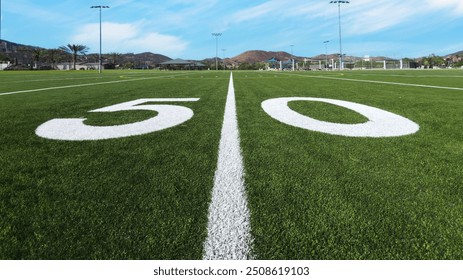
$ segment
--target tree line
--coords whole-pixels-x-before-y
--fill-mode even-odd
[[[19,66],[20,69],[56,69],[56,64],[62,62],[71,62],[75,71],[77,62],[82,61],[97,63],[99,62],[99,58],[98,54],[86,55],[89,49],[87,46],[78,44],[68,44],[54,49],[48,49],[28,47],[23,46],[16,49],[13,55],[7,56],[4,50],[0,49],[0,61],[9,61],[15,66]],[[415,59],[405,58],[402,60],[411,68],[438,68],[459,67],[463,67],[463,58],[456,54],[444,57],[433,54],[427,56]],[[105,55],[106,59],[105,69],[114,69],[117,63],[122,59],[123,55],[119,53],[110,53]],[[262,62],[252,63],[243,62],[233,68],[241,70],[257,70],[266,68],[266,64]],[[381,68],[383,63],[377,62],[373,62],[367,63],[362,60],[358,60],[345,67],[366,68]],[[136,63],[127,62],[123,68],[132,68],[136,67]],[[210,69],[216,68],[213,62],[209,61],[203,61]],[[225,68],[230,69],[230,65],[225,65],[219,62],[219,71]],[[305,66],[300,63],[298,69],[305,69]]]
[[[12,69],[36,69],[47,70],[56,69],[56,64],[63,62],[72,62],[72,69],[76,70],[76,66],[79,61],[98,63],[99,59],[99,54],[86,55],[89,49],[87,46],[79,44],[68,44],[66,45],[51,49],[38,48],[22,46],[16,47],[12,50],[6,51],[6,46],[2,52],[0,52],[0,61],[10,61]],[[110,58],[110,64],[115,64],[117,60],[122,54],[116,53],[110,53],[106,55]]]

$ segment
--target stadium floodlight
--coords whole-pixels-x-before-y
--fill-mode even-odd
[[[212,37],[213,35],[216,39],[216,57],[215,55],[216,61],[216,72],[218,69],[218,37],[222,36],[222,33],[212,33]]]
[[[2,41],[2,8],[2,0],[0,0],[0,50],[5,50],[5,53],[7,50],[7,43]],[[0,70],[3,70],[3,61],[0,61]]]
[[[224,70],[226,70],[225,54],[225,51],[228,49],[221,49],[223,53],[223,60]]]
[[[340,62],[339,69],[342,70],[343,66],[343,58],[342,43],[341,18],[341,4],[348,4],[351,2],[347,1],[331,1],[330,4],[338,4],[338,9],[339,27],[339,33],[340,51]]]
[[[323,42],[325,45],[325,69],[328,65],[328,51],[327,46],[329,42],[330,44],[330,41],[328,40]]]
[[[0,41],[1,43],[2,35],[2,1],[0,0]]]
[[[96,8],[99,9],[99,32],[100,36],[99,41],[99,72],[101,75],[102,67],[102,28],[102,19],[101,21],[102,15],[102,9],[106,9],[111,7],[107,6],[104,6],[98,5],[100,6],[91,6],[92,9]]]

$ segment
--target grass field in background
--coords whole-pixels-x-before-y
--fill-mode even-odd
[[[463,129],[463,90],[376,83],[374,81],[463,88],[463,71],[436,71],[364,71],[324,72],[234,72],[238,118],[255,255],[257,259],[463,259]],[[207,213],[211,195],[229,76],[229,72],[200,71],[188,72],[124,71],[105,71],[100,79],[96,72],[34,72],[0,72],[0,93],[77,85],[81,86],[0,96],[0,259],[200,259],[207,232]],[[414,135],[385,138],[366,138],[335,136],[285,125],[267,115],[261,108],[262,101],[280,97],[319,97],[343,100],[371,106],[403,116],[420,125],[420,130]],[[34,134],[38,126],[51,119],[86,117],[89,125],[112,125],[136,122],[154,116],[155,112],[137,111],[110,113],[91,113],[87,111],[141,98],[201,98],[196,102],[175,104],[193,109],[194,117],[179,126],[145,135],[109,140],[79,142],[48,140]],[[341,123],[360,123],[367,120],[364,116],[342,107],[318,102],[297,101],[288,104],[293,110],[320,120]]]

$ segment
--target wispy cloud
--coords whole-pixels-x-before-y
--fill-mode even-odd
[[[269,1],[262,4],[241,10],[235,13],[231,16],[231,20],[235,23],[240,23],[246,21],[256,20],[265,16],[269,16],[273,13],[277,13],[282,6],[282,1]]]
[[[322,41],[331,40],[333,48],[338,38],[338,7],[327,0],[235,0],[231,1],[215,0],[111,0],[100,3],[112,7],[103,13],[103,51],[130,52],[149,51],[163,53],[172,57],[197,58],[212,57],[215,53],[215,42],[209,33],[216,32],[224,33],[219,42],[219,48],[227,49],[227,56],[232,56],[249,49],[290,50],[290,45],[295,45],[293,52],[309,56],[326,51]],[[459,48],[458,33],[463,23],[463,0],[352,0],[341,6],[343,40],[347,52],[361,51],[371,53],[384,52],[396,45],[403,50],[404,56],[421,50],[426,47],[425,51],[439,51],[448,46]],[[99,43],[98,12],[89,8],[95,1],[54,0],[42,1],[39,6],[36,0],[3,1],[3,37],[17,42],[48,47],[54,47],[69,43],[82,43],[97,51]]]
[[[195,24],[204,23],[211,20],[212,16],[214,13],[214,8],[219,1],[217,0],[172,0],[157,4],[156,9],[152,9],[152,11],[141,11],[145,16],[145,20],[153,22],[163,27],[163,29],[188,28],[192,28],[193,21]],[[147,16],[151,16],[150,18],[146,18]]]
[[[28,18],[31,22],[38,21],[66,21],[68,17],[56,10],[51,10],[47,8],[35,3],[31,3],[28,1],[9,1],[2,4],[4,10],[12,14],[14,14],[22,18]]]
[[[347,13],[344,21],[345,23],[346,35],[361,35],[376,32],[397,26],[407,21],[411,20],[414,10],[416,11],[415,7],[407,4],[403,4],[404,1],[379,1],[372,5],[370,4],[363,8],[359,2],[351,6],[353,7],[346,8]]]
[[[455,16],[459,16],[463,15],[463,1],[459,0],[411,0],[407,1],[399,0],[378,0],[374,1],[368,0],[357,0],[350,3],[342,8],[345,16],[343,21],[347,23],[345,26],[347,32],[358,35],[372,33],[388,29],[397,27],[401,25],[410,23],[416,26],[421,24],[426,25],[430,22],[435,21],[450,20],[448,16],[440,16],[445,12],[446,15],[452,14]]]
[[[452,13],[460,16],[463,15],[463,1],[459,0],[426,0],[426,2],[429,6],[431,8],[436,9],[447,9],[452,12]]]
[[[104,22],[102,25],[102,33],[104,37],[104,41],[103,52],[144,52],[148,51],[161,53],[174,56],[184,51],[189,44],[179,37],[167,34],[163,34],[158,32],[144,32],[142,23],[120,23]],[[84,43],[91,48],[91,51],[97,51],[99,48],[99,24],[88,24],[81,27],[76,34],[71,37],[71,41],[78,43],[86,42]]]

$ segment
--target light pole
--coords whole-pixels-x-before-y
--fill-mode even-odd
[[[0,0],[0,50],[4,51],[3,50],[2,33],[2,1]],[[0,61],[0,70],[3,70],[3,61]],[[6,52],[6,48],[5,46],[5,50]],[[6,46],[6,43],[5,44]]]
[[[328,53],[327,46],[330,41],[328,40],[323,42],[325,45],[325,69],[327,68],[328,64]]]
[[[0,49],[2,49],[2,44],[3,46],[2,41],[2,4],[1,0],[0,1]],[[2,69],[3,67],[3,62],[0,61],[0,70],[4,70]]]
[[[339,33],[340,51],[340,62],[339,69],[342,70],[343,66],[343,58],[342,43],[341,18],[341,4],[346,4],[351,3],[348,1],[332,1],[329,3],[334,4],[338,4],[338,9],[339,27]]]
[[[224,70],[226,70],[225,54],[226,49],[221,49],[223,53],[223,58]]]
[[[111,8],[108,6],[104,6],[98,5],[100,6],[91,6],[92,9],[95,8],[99,9],[99,31],[100,36],[99,41],[99,72],[101,75],[102,67],[102,28],[102,9]]]
[[[290,45],[291,49],[291,57],[292,71],[296,70],[294,68],[294,62],[293,53],[293,49],[294,45]]]
[[[1,43],[2,35],[2,4],[1,0],[0,1],[0,41]]]
[[[219,37],[223,34],[221,33],[212,33],[212,37],[213,35],[216,39],[216,72],[218,69],[218,37]]]

